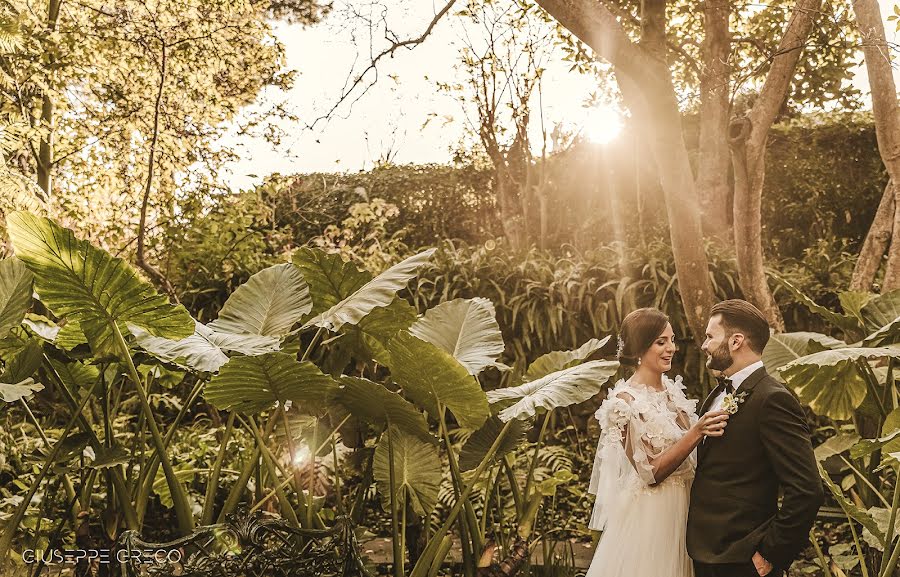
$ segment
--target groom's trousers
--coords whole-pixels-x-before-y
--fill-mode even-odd
[[[751,561],[745,563],[729,564],[706,564],[694,561],[695,577],[759,577],[757,570]],[[769,577],[783,577],[784,573],[780,569],[775,569],[766,576]]]

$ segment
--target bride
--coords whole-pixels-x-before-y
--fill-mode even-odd
[[[693,568],[684,543],[690,491],[696,463],[695,449],[706,436],[722,436],[729,415],[723,411],[710,412],[699,418],[695,414],[696,402],[686,398],[680,375],[674,381],[664,374],[670,369],[675,350],[674,333],[666,315],[657,309],[643,308],[627,314],[619,331],[619,360],[624,366],[635,367],[631,378],[617,382],[595,414],[602,428],[589,489],[596,497],[589,527],[603,532],[585,577],[693,577]]]

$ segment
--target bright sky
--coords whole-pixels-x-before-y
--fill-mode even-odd
[[[463,117],[461,105],[450,95],[437,90],[436,83],[458,81],[454,67],[459,58],[461,27],[448,17],[438,24],[429,38],[413,50],[402,49],[380,63],[378,83],[350,109],[344,105],[337,117],[311,131],[289,124],[290,135],[274,148],[260,138],[226,136],[225,143],[239,145],[240,161],[229,166],[226,181],[234,188],[247,188],[275,171],[285,174],[318,171],[357,171],[371,168],[376,160],[390,151],[396,151],[395,163],[449,162],[451,147],[463,136]],[[260,97],[260,103],[286,102],[288,109],[309,121],[323,114],[334,104],[356,59],[358,66],[369,54],[359,54],[351,39],[352,31],[339,28],[330,20],[305,29],[299,26],[279,25],[276,29],[277,38],[285,45],[288,68],[299,71],[294,88],[287,94],[269,90]],[[543,87],[545,118],[549,128],[557,121],[574,127],[582,125],[587,114],[583,103],[595,86],[589,78],[567,71],[567,66],[554,65],[545,72]],[[435,13],[430,9],[403,21],[408,36],[419,36]],[[423,128],[430,114],[440,115]],[[446,122],[440,117],[453,117],[453,122]]]
[[[350,109],[346,105],[341,108],[339,116],[311,131],[293,123],[284,125],[289,135],[275,147],[260,138],[225,136],[224,143],[236,145],[241,160],[228,166],[224,179],[234,189],[251,187],[273,172],[288,174],[319,171],[329,172],[366,170],[390,151],[396,163],[449,162],[451,149],[463,135],[462,108],[453,97],[436,89],[436,81],[459,81],[453,66],[458,62],[462,31],[455,18],[444,18],[426,41],[412,50],[399,50],[392,59],[382,60],[377,84]],[[340,92],[355,61],[359,65],[369,56],[352,43],[354,30],[339,26],[339,18],[329,18],[324,22],[306,29],[299,26],[279,25],[275,33],[286,49],[287,68],[299,71],[294,88],[287,94],[269,90],[258,99],[262,107],[279,102],[308,122],[330,109]],[[569,71],[565,63],[548,66],[544,76],[543,97],[546,126],[562,122],[573,128],[598,129],[617,121],[607,113],[590,115],[583,102],[596,87],[591,79]],[[429,8],[413,15],[396,9],[391,24],[402,38],[419,35],[435,13]],[[854,82],[864,93],[869,91],[864,67],[859,69]],[[888,41],[897,40],[894,22],[886,22]],[[880,2],[885,18],[892,9],[893,2]],[[422,128],[432,114],[452,118],[449,123],[435,118]],[[894,74],[900,82],[900,69]],[[365,40],[357,29],[356,37]]]

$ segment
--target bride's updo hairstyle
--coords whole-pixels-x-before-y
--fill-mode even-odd
[[[639,360],[664,330],[670,318],[661,311],[655,308],[641,308],[631,312],[623,320],[619,332],[619,345],[617,356],[621,365],[628,367],[636,367]]]

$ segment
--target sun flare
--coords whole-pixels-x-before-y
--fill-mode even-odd
[[[620,112],[613,107],[608,105],[600,105],[589,110],[583,129],[586,136],[592,143],[605,144],[616,138],[622,130],[624,123]]]

